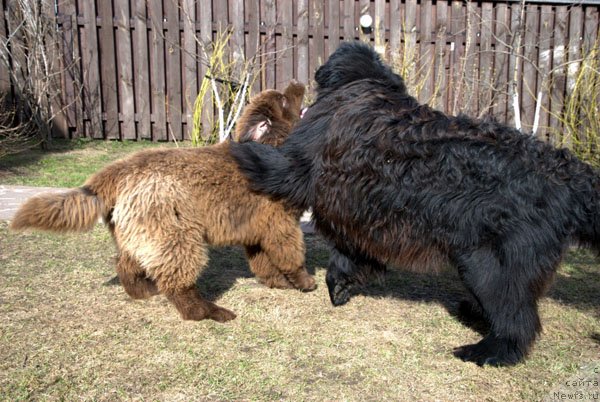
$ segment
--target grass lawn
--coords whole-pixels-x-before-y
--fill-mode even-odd
[[[6,156],[0,159],[0,184],[9,185],[25,185],[45,187],[74,187],[82,185],[88,177],[102,167],[133,152],[150,147],[175,147],[174,143],[143,141],[106,141],[76,140],[72,141],[56,140],[51,144],[51,151],[35,149],[18,154]],[[189,146],[186,142],[179,146]]]
[[[212,321],[184,322],[163,296],[133,302],[113,279],[115,248],[107,231],[100,224],[92,232],[80,234],[13,233],[0,221],[0,400],[127,400],[188,401],[203,400],[378,401],[389,400],[494,401],[586,399],[600,398],[600,261],[591,252],[576,250],[569,252],[548,295],[541,301],[540,310],[544,331],[526,362],[512,368],[480,368],[453,358],[452,348],[481,339],[479,332],[459,322],[454,311],[465,293],[454,271],[429,276],[391,269],[384,283],[363,287],[345,307],[331,307],[324,280],[328,257],[327,246],[316,236],[306,235],[308,269],[316,275],[319,288],[311,293],[268,289],[258,284],[248,269],[239,247],[211,249],[211,262],[197,281],[202,294],[239,314],[236,319],[223,325]],[[79,146],[49,155],[42,154],[11,167],[0,183],[72,186],[81,184],[87,175],[105,163],[128,152],[116,144],[104,143]],[[56,173],[47,173],[42,162],[48,158],[63,161],[50,163]],[[52,175],[70,176],[69,181],[51,182]],[[90,169],[81,179],[68,172],[79,172]],[[6,161],[0,161],[1,169],[6,169]]]

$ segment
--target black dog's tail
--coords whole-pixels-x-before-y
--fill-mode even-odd
[[[255,142],[238,143],[232,142],[230,146],[230,151],[240,170],[248,179],[253,190],[267,195],[274,199],[283,200],[290,206],[298,208],[307,208],[310,197],[308,181],[308,172],[302,172],[302,166],[294,165],[279,149],[272,146]]]

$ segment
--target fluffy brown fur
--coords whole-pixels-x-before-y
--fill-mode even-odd
[[[132,298],[139,299],[162,293],[173,303],[184,319],[199,320],[207,318],[222,322],[236,318],[234,313],[204,299],[194,287],[198,274],[208,263],[207,245],[219,246],[239,244],[245,246],[250,268],[260,280],[270,287],[310,290],[315,289],[315,281],[304,269],[304,242],[298,219],[301,211],[285,208],[283,204],[249,191],[246,179],[240,173],[229,152],[229,142],[202,148],[146,150],[107,166],[88,179],[84,186],[59,194],[46,194],[29,199],[19,210],[11,223],[11,229],[19,230],[28,228],[61,232],[90,230],[101,216],[108,225],[117,245],[118,253],[116,269],[121,283]],[[279,144],[287,135],[298,118],[305,88],[301,84],[291,83],[283,93],[272,90],[265,91],[255,97],[245,109],[236,127],[236,136],[241,142],[253,139],[270,144]]]

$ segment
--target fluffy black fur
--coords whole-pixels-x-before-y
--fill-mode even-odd
[[[255,190],[283,199],[295,207],[312,207],[316,228],[334,245],[326,278],[332,303],[340,306],[348,301],[350,288],[392,265],[426,271],[448,262],[456,267],[465,285],[476,301],[476,311],[489,321],[490,333],[478,343],[457,348],[454,355],[481,365],[511,365],[523,360],[541,329],[536,304],[551,281],[567,246],[575,239],[600,251],[600,177],[590,166],[578,160],[568,150],[558,149],[497,122],[474,120],[464,116],[450,117],[417,102],[407,91],[402,79],[387,67],[369,46],[358,43],[344,43],[316,73],[318,98],[281,148],[276,149],[259,143],[232,145],[232,152],[241,169],[251,181]]]

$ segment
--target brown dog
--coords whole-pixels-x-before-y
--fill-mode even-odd
[[[102,216],[113,236],[118,249],[116,269],[121,283],[132,298],[141,299],[162,293],[175,305],[183,319],[198,320],[208,318],[223,322],[236,318],[234,313],[202,298],[195,286],[199,271],[208,264],[208,245],[245,245],[251,271],[269,287],[311,290],[316,287],[314,279],[304,268],[304,241],[298,221],[301,211],[286,209],[283,204],[249,191],[246,179],[239,171],[229,152],[229,142],[202,148],[147,150],[108,165],[88,179],[84,186],[62,193],[46,194],[28,199],[14,217],[10,228],[17,230],[29,228],[61,232],[90,230]],[[278,146],[289,133],[293,124],[299,117],[304,88],[301,84],[291,83],[283,93],[273,90],[264,91],[255,97],[245,109],[236,126],[236,137],[241,141],[255,140]]]

